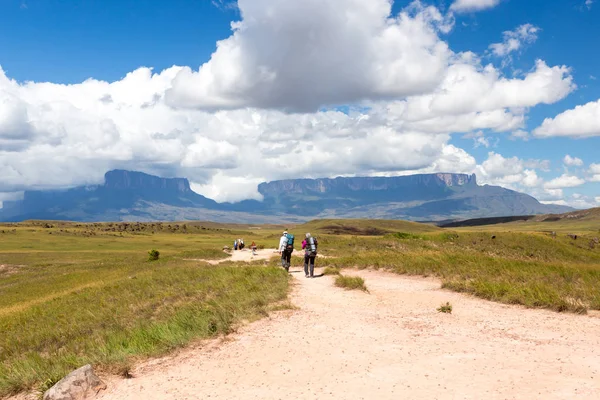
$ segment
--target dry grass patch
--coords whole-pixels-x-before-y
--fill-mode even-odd
[[[353,277],[340,275],[335,279],[335,285],[338,287],[343,288],[347,290],[361,290],[365,292],[368,292],[364,279],[360,277],[354,276]]]

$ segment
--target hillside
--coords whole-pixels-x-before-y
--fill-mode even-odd
[[[589,232],[600,233],[600,208],[593,208],[591,209],[574,211],[566,213],[557,214],[532,215],[509,217],[487,218],[472,219],[442,224],[440,226],[444,228],[465,228],[471,230],[487,230],[491,229],[496,230],[533,231],[580,232]]]
[[[20,221],[30,219],[49,219],[83,221],[162,221],[207,220],[234,223],[297,223],[315,219],[382,219],[424,221],[439,221],[471,218],[558,213],[573,210],[567,207],[541,204],[531,196],[500,187],[477,184],[475,175],[442,173],[392,177],[357,177],[351,178],[286,180],[263,183],[257,187],[264,201],[249,200],[236,203],[218,203],[191,190],[189,181],[184,178],[162,178],[139,172],[120,170],[106,172],[104,185],[82,186],[63,190],[25,191],[23,200],[6,202],[0,212],[0,221]]]

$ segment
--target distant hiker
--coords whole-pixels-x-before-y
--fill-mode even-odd
[[[290,234],[286,231],[284,231],[280,239],[279,246],[279,252],[281,256],[281,262],[283,267],[288,272],[291,265],[291,256],[293,251],[294,239],[294,235]]]
[[[306,278],[314,278],[314,269],[315,259],[317,255],[317,248],[318,244],[317,239],[313,237],[310,233],[306,233],[306,239],[302,243],[302,247],[305,251],[304,262],[304,270]]]
[[[256,251],[257,247],[254,241],[251,244],[251,248],[250,246],[253,255],[257,255]]]
[[[239,244],[238,245],[239,249],[241,250],[245,247],[243,239],[238,239]]]
[[[237,250],[238,248],[238,240],[236,240],[238,239],[234,240],[234,250]]]

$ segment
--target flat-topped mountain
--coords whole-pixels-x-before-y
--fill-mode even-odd
[[[317,218],[377,218],[439,221],[444,220],[568,212],[573,209],[568,207],[542,204],[531,196],[497,186],[478,185],[475,175],[444,173],[388,177],[345,177],[317,179],[295,179],[261,183],[257,189],[265,197],[263,201],[249,200],[236,203],[218,203],[192,191],[186,178],[161,178],[140,172],[114,170],[106,173],[104,185],[84,186],[64,190],[26,191],[22,200],[6,203],[0,211],[0,220],[13,221],[28,219],[56,219],[86,221],[121,220],[181,220],[204,219],[227,222],[248,222],[299,221]]]

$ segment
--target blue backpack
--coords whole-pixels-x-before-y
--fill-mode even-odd
[[[295,235],[287,233],[289,234],[286,234],[287,239],[287,243],[286,247],[290,247],[293,248],[294,244],[294,236]]]

